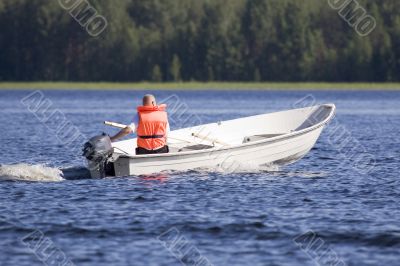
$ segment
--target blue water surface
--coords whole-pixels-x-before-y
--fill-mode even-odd
[[[35,105],[26,98],[32,91],[0,91],[0,141],[1,145],[0,174],[0,265],[64,265],[71,263],[79,265],[196,265],[269,265],[393,265],[400,265],[400,196],[399,167],[400,93],[386,91],[196,91],[153,91],[158,99],[176,104],[170,114],[172,130],[193,123],[207,123],[321,103],[335,103],[338,109],[336,118],[324,132],[313,150],[304,159],[288,167],[264,169],[241,169],[235,173],[207,170],[95,180],[87,179],[79,148],[65,142],[56,131],[58,121],[45,115],[57,109],[86,139],[105,131],[112,135],[116,130],[103,126],[102,121],[107,120],[129,123],[135,115],[135,108],[146,91],[42,91],[47,107],[34,114],[27,109]],[[63,180],[58,173],[58,169],[65,171]]]

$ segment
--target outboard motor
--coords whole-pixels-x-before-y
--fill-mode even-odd
[[[114,151],[112,145],[111,140],[109,136],[105,134],[94,137],[89,140],[84,146],[83,151],[83,155],[88,161],[89,170],[90,170],[92,178],[105,178],[107,169],[108,160],[112,155]]]

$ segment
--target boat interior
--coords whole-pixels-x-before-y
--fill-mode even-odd
[[[279,112],[243,118],[227,121],[208,124],[171,131],[168,137],[168,144],[170,149],[170,153],[175,153],[204,150],[216,148],[229,147],[275,138],[295,132],[307,129],[328,120],[334,113],[334,105],[322,105],[318,106]],[[131,156],[135,156],[136,139],[112,143],[116,153],[120,153]]]

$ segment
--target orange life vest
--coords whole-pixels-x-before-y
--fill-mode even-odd
[[[167,105],[162,105],[158,106],[139,106],[137,109],[139,117],[139,123],[137,129],[137,146],[149,150],[156,150],[161,148],[165,146],[167,142],[167,129],[168,119],[166,109]]]

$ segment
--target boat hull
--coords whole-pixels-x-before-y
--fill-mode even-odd
[[[151,174],[166,171],[184,171],[203,168],[221,170],[227,172],[232,172],[249,167],[273,164],[281,166],[296,162],[307,154],[315,144],[321,133],[323,126],[313,130],[283,139],[261,142],[233,148],[221,148],[200,153],[188,154],[176,154],[169,156],[147,157],[120,157],[114,164],[115,172],[116,176],[125,176]]]
[[[246,170],[265,165],[285,165],[295,162],[305,156],[314,146],[324,128],[333,117],[336,109],[334,103],[279,112],[202,125],[191,128],[185,128],[170,132],[168,139],[171,153],[165,154],[137,155],[133,152],[136,147],[136,138],[111,144],[114,148],[112,159],[108,158],[105,165],[92,167],[92,177],[103,177],[105,170],[111,165],[115,176],[121,176],[144,175],[158,173],[165,171],[184,171],[204,168],[219,171],[230,172]]]

